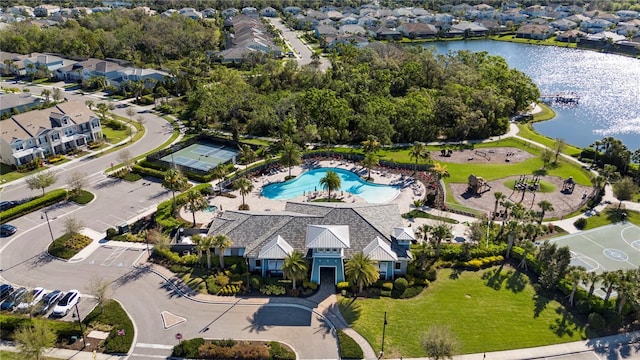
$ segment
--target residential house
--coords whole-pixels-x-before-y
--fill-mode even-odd
[[[257,18],[259,15],[258,10],[254,7],[243,7],[241,11],[242,14],[250,17]]]
[[[617,24],[621,21],[620,17],[615,14],[607,13],[601,13],[596,16],[592,19],[604,20],[608,21],[613,24]]]
[[[54,73],[58,79],[69,82],[79,82],[90,79],[94,77],[103,77],[105,80],[105,85],[112,85],[117,86],[120,75],[118,71],[124,68],[115,62],[92,58],[91,58],[86,60],[74,63],[57,69]]]
[[[276,17],[277,15],[277,10],[272,7],[266,7],[260,11],[260,15],[264,17]]]
[[[11,13],[15,16],[21,16],[29,18],[33,18],[35,16],[34,13],[34,8],[33,8],[29,6],[20,5],[18,6],[14,6],[7,8],[7,13]]]
[[[614,24],[612,22],[602,19],[589,19],[581,22],[580,25],[580,30],[591,33],[598,33],[612,28]]]
[[[548,38],[552,35],[554,31],[552,27],[548,25],[529,24],[525,24],[520,27],[516,32],[516,38],[522,38],[539,40],[543,40]]]
[[[342,34],[365,35],[368,33],[367,32],[362,26],[356,25],[341,25],[339,29],[339,33]]]
[[[588,34],[585,38],[585,40],[591,41],[595,41],[615,43],[621,41],[625,40],[626,38],[625,36],[617,34],[613,32],[605,31],[602,32],[594,34]]]
[[[319,20],[313,17],[309,16],[305,16],[301,14],[295,16],[296,22],[296,29],[300,30],[304,30],[315,29],[319,24]]]
[[[233,32],[226,34],[226,49],[214,55],[217,59],[224,63],[238,63],[244,61],[245,58],[253,54],[261,54],[270,57],[278,57],[282,56],[282,49],[274,44],[273,39],[260,19],[244,14],[227,19],[226,22],[233,28]]]
[[[396,30],[387,28],[385,25],[379,27],[373,31],[377,40],[402,40],[402,33]]]
[[[221,11],[221,14],[223,18],[227,19],[237,15],[239,12],[237,9],[233,8],[228,8],[226,9]]]
[[[438,32],[437,28],[433,25],[429,24],[417,23],[407,23],[399,26],[397,29],[404,36],[410,39],[419,39],[432,38],[437,36]]]
[[[357,24],[361,26],[366,28],[371,27],[375,27],[379,26],[380,22],[380,20],[371,15],[367,15],[359,18]],[[348,26],[348,23],[343,24]]]
[[[550,23],[551,26],[558,30],[563,31],[574,29],[578,26],[578,24],[572,21],[565,18],[566,19],[562,19],[556,20]]]
[[[324,38],[328,36],[332,36],[337,34],[338,30],[334,27],[329,25],[319,25],[315,30],[315,36],[318,38]]]
[[[299,7],[295,6],[287,6],[289,7],[285,7],[282,11],[286,14],[297,15],[301,13],[302,11],[303,10]]]
[[[151,88],[157,83],[161,83],[169,77],[169,73],[160,70],[143,68],[126,67],[122,67],[116,71],[119,76],[118,81],[118,86],[122,85],[122,81],[123,82],[127,81],[136,82],[140,81],[144,83],[147,88]]]
[[[371,204],[303,203],[287,202],[284,212],[228,211],[213,220],[208,231],[209,235],[224,234],[231,240],[231,247],[225,250],[225,256],[241,256],[246,258],[250,271],[259,273],[264,276],[276,276],[282,274],[282,266],[286,257],[294,251],[302,253],[310,264],[310,281],[318,283],[329,278],[335,284],[346,280],[344,269],[347,261],[356,253],[362,253],[377,263],[381,279],[391,280],[406,273],[408,263],[412,258],[410,245],[415,239],[412,229],[404,227],[397,204]]]
[[[473,22],[462,21],[458,23],[453,25],[452,25],[448,35],[457,36],[473,37],[480,36],[485,36],[489,33],[488,29],[479,23]]]
[[[581,14],[575,14],[565,18],[568,20],[575,22],[576,24],[580,24],[582,22],[586,20],[590,20],[592,18],[583,15]]]
[[[37,17],[47,17],[52,15],[60,11],[60,7],[55,5],[47,4],[43,4],[34,8],[34,15]]]
[[[621,20],[626,21],[634,19],[636,19],[640,16],[639,12],[630,10],[620,10],[615,13]]]
[[[60,68],[73,63],[73,61],[62,58],[57,56],[44,54],[37,54],[28,58],[24,59],[25,73],[20,75],[29,75],[37,72],[42,70],[47,71],[50,73],[55,73],[56,70]],[[46,74],[47,76],[50,74]]]
[[[556,40],[558,41],[567,42],[577,42],[582,38],[586,37],[587,34],[577,29],[572,29],[574,30],[569,30],[562,32],[556,36]]]
[[[544,6],[537,5],[533,5],[521,10],[521,13],[528,15],[530,17],[543,17],[546,15],[547,11]]]
[[[19,69],[24,69],[24,64],[23,60],[29,57],[28,55],[23,55],[15,53],[0,51],[0,73],[5,74],[18,74]]]
[[[359,48],[365,47],[369,45],[369,41],[367,37],[360,36],[356,35],[342,34],[336,34],[338,35],[328,36],[325,39],[325,43],[327,48],[332,49],[341,44],[344,45],[353,45]]]
[[[210,18],[215,17],[216,13],[216,10],[212,8],[207,8],[203,10],[202,9],[201,13],[204,18]]]
[[[340,19],[344,18],[344,16],[341,12],[334,10],[329,10],[331,11],[326,11],[325,14],[327,18],[335,21],[339,21]]]
[[[344,17],[338,21],[342,25],[360,25],[359,22],[359,18],[353,15],[349,15],[349,16]]]
[[[521,12],[521,10],[517,8],[512,8],[514,9],[509,9],[497,14],[498,18],[503,22],[507,22],[510,21],[514,23],[515,24],[519,24],[525,22],[529,17],[529,16]]]
[[[80,100],[57,104],[51,108],[40,110],[36,110],[16,115],[2,122],[2,127],[0,131],[0,162],[11,165],[19,166],[33,161],[36,157],[43,158],[47,155],[63,154],[70,150],[84,147],[90,142],[104,139],[99,118]]]
[[[29,93],[21,93],[1,94],[0,92],[0,116],[4,118],[6,116],[13,113],[22,113],[30,110],[38,106],[44,102],[42,98],[33,96],[33,94]]]
[[[182,8],[177,12],[181,15],[195,20],[202,19],[203,17],[202,13],[193,8]]]

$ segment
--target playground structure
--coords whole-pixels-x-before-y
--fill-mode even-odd
[[[478,177],[472,174],[468,176],[468,191],[475,195],[480,195],[485,192],[490,191],[491,187],[482,177]]]
[[[530,181],[526,175],[521,175],[516,181],[514,185],[514,189],[513,190],[523,194],[522,195],[520,201],[521,204],[524,199],[526,192],[532,192],[535,200],[536,193],[540,188],[540,179],[538,175],[534,175]]]
[[[451,157],[451,156],[453,152],[451,149],[441,149],[440,151],[440,155],[443,157]]]
[[[576,184],[573,178],[574,177],[569,177],[569,178],[563,181],[563,185],[561,191],[562,193],[567,194],[572,194],[575,188]]]
[[[483,151],[477,150],[475,150],[475,155],[477,155],[487,160],[487,161],[491,161],[491,159],[489,155]]]

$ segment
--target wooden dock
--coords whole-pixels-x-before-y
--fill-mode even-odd
[[[540,95],[541,102],[554,102],[572,104],[579,104],[580,97],[578,94],[571,92],[567,93],[547,94]]]

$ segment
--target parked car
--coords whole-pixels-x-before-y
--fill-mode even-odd
[[[9,295],[9,297],[3,301],[0,305],[0,310],[6,310],[10,311],[14,309],[22,300],[25,296],[27,292],[27,289],[23,287],[17,289]]]
[[[53,290],[45,295],[42,300],[39,307],[35,310],[35,314],[45,315],[57,302],[64,294],[61,290]]]
[[[17,227],[14,226],[9,224],[4,224],[0,225],[0,236],[5,237],[7,237],[13,235],[17,231]]]
[[[8,284],[4,284],[0,285],[0,300],[2,300],[10,294],[14,289],[12,285]]]
[[[80,295],[79,291],[74,289],[69,291],[68,293],[63,296],[53,310],[52,315],[62,317],[67,315],[73,306],[74,306],[78,303],[80,299]]]
[[[37,287],[31,291],[31,297],[25,296],[22,302],[17,305],[17,310],[21,311],[25,311],[33,308],[36,304],[42,300],[46,292],[44,288],[40,287]]]
[[[1,201],[0,204],[0,211],[3,211],[8,210],[20,204],[19,202],[15,201]]]

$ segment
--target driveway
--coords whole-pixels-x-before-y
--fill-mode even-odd
[[[274,27],[280,31],[284,39],[290,46],[294,52],[297,61],[300,66],[311,64],[313,52],[306,43],[305,43],[298,37],[299,33],[290,29],[284,24],[280,18],[266,18]],[[320,62],[319,69],[324,71],[330,67],[330,63],[328,59],[320,57]]]

